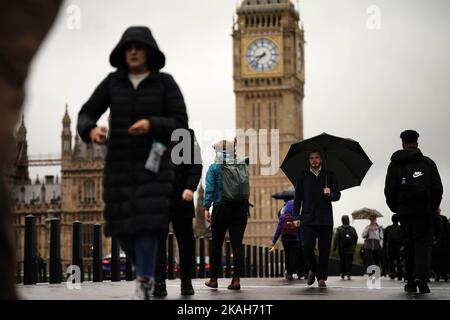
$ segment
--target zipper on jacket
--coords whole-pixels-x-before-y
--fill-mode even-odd
[[[131,208],[133,212],[134,217],[138,216],[137,215],[136,210],[137,212],[136,201],[136,185],[137,187],[136,178],[136,140],[133,135],[130,135],[130,139],[132,140],[131,147],[132,145],[132,151],[131,153],[132,157],[131,161],[132,167],[132,176],[131,174],[132,182],[132,190]],[[136,106],[137,94],[137,90],[139,86],[135,89],[130,80],[128,78],[128,82],[132,89],[133,94],[132,95],[132,102],[131,111],[132,125],[135,123],[136,119],[135,120]]]

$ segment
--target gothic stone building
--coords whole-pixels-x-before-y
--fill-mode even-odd
[[[17,154],[13,171],[11,175],[13,207],[13,216],[17,249],[17,259],[23,271],[24,247],[24,233],[25,217],[30,214],[36,217],[36,227],[38,251],[42,258],[48,261],[50,253],[49,243],[50,239],[49,219],[56,217],[60,219],[61,229],[61,256],[63,268],[70,265],[72,257],[72,225],[75,220],[82,222],[82,234],[84,265],[89,265],[92,261],[93,225],[97,223],[103,224],[103,212],[104,204],[102,199],[103,187],[102,183],[104,162],[106,147],[101,145],[84,143],[77,134],[73,137],[71,127],[71,121],[66,108],[62,123],[61,146],[61,178],[48,175],[43,179],[36,178],[33,182],[29,176],[28,167],[29,163],[27,151],[27,133],[23,118],[16,135],[17,147]],[[197,221],[194,227],[196,236],[210,237],[210,232],[207,228],[202,211],[197,210]],[[110,254],[111,239],[103,237],[103,255]],[[197,203],[203,203],[203,187],[199,186]],[[176,253],[179,248],[175,247]]]
[[[290,0],[243,0],[237,11],[237,20],[233,27],[232,39],[233,43],[233,76],[236,101],[236,128],[245,130],[250,129],[278,129],[280,146],[279,165],[283,160],[291,144],[303,138],[303,103],[305,78],[304,61],[304,30],[299,26],[300,20],[299,14]],[[14,219],[18,249],[18,261],[23,262],[24,221],[27,214],[36,215],[39,253],[47,260],[49,256],[49,233],[47,219],[51,217],[61,218],[61,254],[63,266],[70,264],[71,256],[72,222],[78,220],[83,222],[83,252],[88,264],[92,253],[92,236],[93,224],[103,222],[102,179],[105,150],[104,146],[83,143],[77,135],[72,140],[71,121],[66,109],[63,119],[63,127],[61,139],[61,178],[49,177],[31,183],[28,173],[26,130],[23,122],[17,133],[18,153],[15,170],[11,177],[14,182],[15,215]],[[272,194],[291,185],[289,181],[280,170],[274,175],[261,175],[261,164],[252,164],[250,170],[250,202],[254,204],[244,238],[245,243],[255,245],[268,244],[276,228],[277,214],[282,204],[272,198]],[[209,236],[209,230],[205,228],[201,205],[197,205],[197,218],[195,232],[197,236]],[[103,251],[105,255],[110,252],[110,239],[103,239]],[[200,186],[198,203],[202,203],[203,190]]]
[[[13,176],[13,199],[15,203],[13,212],[17,249],[17,259],[19,263],[23,263],[24,246],[24,231],[25,217],[30,214],[36,216],[36,221],[38,252],[45,260],[49,260],[49,219],[55,217],[60,219],[61,231],[61,256],[63,268],[71,264],[72,254],[72,223],[77,220],[83,223],[82,227],[83,255],[85,259],[85,265],[91,263],[93,238],[93,224],[103,222],[102,179],[104,158],[106,150],[104,146],[83,143],[77,134],[72,145],[71,120],[66,109],[62,122],[63,126],[61,138],[61,178],[46,175],[44,180],[38,178],[33,182],[29,179],[26,131],[23,119],[16,136],[17,144],[17,154]],[[110,239],[103,238],[103,254],[105,255],[110,252]]]

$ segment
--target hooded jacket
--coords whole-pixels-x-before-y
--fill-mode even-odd
[[[350,225],[349,216],[345,215],[341,217],[342,225],[337,228],[334,238],[333,243],[333,251],[336,251],[338,249],[340,253],[354,253],[355,248],[357,244],[358,236],[356,231],[354,227]],[[342,244],[342,239],[346,234],[350,234],[352,237],[353,242],[353,246],[344,247]]]
[[[288,200],[290,201],[287,201],[280,215],[276,231],[272,239],[272,243],[276,243],[280,236],[281,234],[281,240],[283,243],[286,242],[299,242],[300,240],[300,233],[298,233],[295,237],[289,238],[285,237],[282,233],[283,222],[284,222],[286,215],[291,215],[292,217],[293,213],[294,201],[292,200]]]
[[[78,115],[77,130],[83,142],[90,143],[90,132],[102,114],[109,108],[111,117],[103,177],[103,198],[105,205],[104,212],[105,226],[104,231],[107,236],[130,235],[149,230],[167,231],[170,206],[174,191],[173,187],[175,176],[174,165],[171,160],[170,140],[172,132],[178,128],[187,128],[188,121],[184,99],[173,77],[158,70],[164,66],[164,56],[159,49],[149,29],[145,27],[131,27],[126,30],[121,39],[110,55],[110,62],[117,70],[109,74],[100,84],[89,99],[82,107]],[[128,77],[128,69],[125,63],[124,45],[131,41],[144,43],[149,49],[148,59],[151,72],[135,89]],[[152,146],[155,139],[169,147],[162,156],[159,170],[156,174],[144,168]],[[150,119],[150,130],[148,134],[136,136],[128,134],[128,128],[141,119]]]
[[[119,42],[113,50],[110,55],[109,61],[112,66],[118,68],[123,68],[127,69],[127,66],[124,53],[126,44],[132,42],[138,42],[143,44],[147,47],[148,51],[148,66],[151,72],[156,72],[163,68],[165,64],[165,56],[160,50],[149,28],[144,26],[134,26],[128,28],[124,33],[121,38]]]
[[[221,205],[222,197],[222,170],[221,164],[225,160],[230,159],[229,153],[225,151],[217,151],[214,162],[208,168],[205,180],[205,190],[204,201],[203,205],[205,210],[208,210],[212,205],[217,206]]]
[[[400,216],[409,215],[417,215],[430,214],[436,212],[442,199],[443,188],[440,176],[437,167],[433,160],[423,155],[420,149],[401,149],[392,154],[385,181],[385,189],[384,191],[387,204],[392,212],[399,214]],[[428,202],[420,206],[402,201],[400,194],[400,190],[404,169],[407,164],[419,163],[420,162],[424,162],[429,170],[424,173],[430,175],[429,179],[430,183],[429,197]]]

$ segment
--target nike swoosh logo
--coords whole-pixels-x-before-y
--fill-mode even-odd
[[[413,174],[413,178],[417,178],[424,175],[424,173],[420,172],[416,172]]]

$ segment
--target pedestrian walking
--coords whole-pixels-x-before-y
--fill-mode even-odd
[[[148,27],[128,27],[109,56],[110,64],[117,69],[108,75],[100,84],[89,99],[82,107],[78,116],[77,130],[82,140],[87,143],[107,144],[107,152],[104,169],[103,184],[104,215],[105,223],[104,232],[106,236],[116,236],[123,250],[136,267],[136,282],[135,299],[150,299],[154,286],[155,261],[158,239],[167,232],[170,206],[172,197],[175,174],[170,155],[171,132],[179,128],[187,128],[188,120],[183,96],[177,84],[171,75],[159,71],[165,66],[165,57],[159,48]],[[97,121],[108,108],[110,109],[110,127],[97,126]]]
[[[406,292],[430,293],[430,290],[426,282],[430,272],[433,235],[433,220],[442,199],[443,187],[437,167],[433,160],[423,155],[418,146],[419,134],[413,130],[406,130],[401,133],[402,149],[393,153],[387,172],[384,191],[387,204],[392,212],[398,214],[401,228],[405,254],[405,278],[407,282],[404,288]]]
[[[216,153],[216,157],[214,163],[209,166],[206,178],[204,206],[205,220],[211,223],[212,242],[212,246],[210,262],[211,264],[211,276],[209,280],[205,282],[205,285],[212,288],[217,288],[219,272],[222,262],[222,248],[225,235],[228,230],[230,238],[233,254],[233,275],[231,283],[227,288],[231,290],[238,290],[241,288],[240,279],[243,273],[243,246],[242,242],[247,223],[249,212],[249,186],[248,159],[236,159],[236,139],[232,141],[221,140],[213,146]],[[211,213],[210,211],[211,205],[213,208]]]
[[[193,195],[196,190],[202,175],[201,152],[193,130],[189,129],[183,137],[178,143],[187,144],[186,148],[181,149],[180,157],[185,158],[184,152],[189,153],[186,157],[187,161],[176,165],[175,168],[175,179],[173,196],[169,216],[173,231],[176,237],[178,245],[180,260],[180,265],[181,295],[191,295],[195,294],[192,284],[192,274],[194,270],[195,241],[193,227],[193,218],[195,218],[195,209],[193,199]],[[163,234],[158,248],[154,296],[167,296],[167,292],[165,280],[167,278],[166,269],[167,260],[166,243],[167,234]]]
[[[47,267],[46,261],[43,259],[40,253],[41,252],[38,252],[37,259],[37,264],[38,276],[39,282],[46,282],[47,277],[46,273]]]
[[[364,240],[364,252],[366,259],[366,264],[366,270],[368,266],[375,265],[381,268],[381,255],[383,236],[383,231],[382,227],[378,225],[376,216],[372,215],[370,218],[370,225],[366,226],[361,235]]]
[[[280,167],[295,187],[294,214],[296,224],[300,226],[300,239],[303,244],[305,267],[308,271],[308,285],[312,285],[317,278],[320,288],[325,288],[328,274],[328,263],[333,230],[333,215],[332,202],[340,200],[341,191],[360,185],[372,164],[370,160],[359,143],[354,140],[323,133],[321,134],[292,144]],[[319,249],[319,264],[316,263],[314,251],[317,240]]]
[[[403,268],[401,256],[402,239],[401,230],[399,223],[398,215],[394,214],[391,219],[393,224],[387,227],[384,232],[383,247],[387,251],[388,265],[388,271],[390,279],[395,279],[402,280],[403,276]]]
[[[450,235],[450,226],[446,217],[441,215],[441,211],[439,208],[435,215],[434,222],[434,233],[435,237],[433,242],[432,255],[432,269],[434,276],[434,282],[439,282],[441,278],[446,282],[448,281],[449,257]]]
[[[355,250],[357,244],[358,236],[356,231],[354,227],[350,225],[349,215],[343,215],[341,219],[342,225],[337,228],[334,239],[333,244],[333,251],[337,250],[340,258],[340,274],[342,279],[345,279],[346,276],[348,280],[351,280],[351,271],[353,262],[353,258]]]
[[[295,188],[294,213],[294,217],[297,226],[299,226],[302,237],[306,269],[309,271],[307,284],[312,285],[317,277],[319,288],[326,288],[326,281],[328,277],[328,263],[332,239],[333,223],[333,217],[332,202],[339,200],[341,195],[339,190],[337,178],[333,172],[322,167],[322,163],[323,155],[321,150],[311,150],[309,153],[309,170],[303,171],[297,180]],[[318,242],[319,256],[319,263],[316,262],[315,253],[316,242]]]
[[[271,248],[274,248],[276,243],[281,235],[281,240],[285,254],[286,262],[286,279],[290,281],[294,280],[293,274],[297,272],[297,264],[298,258],[297,258],[299,243],[299,229],[294,223],[293,212],[294,202],[293,200],[289,200],[281,211],[277,227],[271,243]]]

